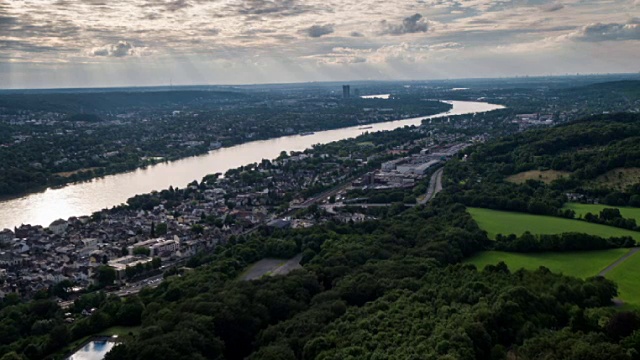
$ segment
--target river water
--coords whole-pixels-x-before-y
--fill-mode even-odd
[[[224,173],[230,169],[267,159],[274,159],[283,151],[301,151],[315,144],[322,144],[358,136],[366,131],[370,132],[391,130],[401,127],[421,124],[422,119],[482,112],[503,108],[503,106],[481,102],[446,101],[454,106],[449,112],[429,116],[372,124],[367,124],[368,129],[363,129],[359,126],[317,132],[304,136],[297,135],[281,137],[268,140],[250,142],[226,148],[217,149],[203,155],[160,164],[130,172],[112,175],[86,182],[69,185],[61,188],[51,189],[17,198],[0,202],[0,229],[27,224],[47,226],[56,219],[66,219],[72,216],[88,215],[99,210],[121,204],[134,195],[165,189],[171,186],[183,187],[194,180],[200,181],[205,175],[219,172]]]

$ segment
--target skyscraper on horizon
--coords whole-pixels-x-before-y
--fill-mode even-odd
[[[350,98],[350,85],[343,85],[343,98],[346,99]]]

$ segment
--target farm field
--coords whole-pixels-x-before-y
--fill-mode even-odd
[[[640,208],[614,206],[598,204],[588,204],[572,203],[568,203],[563,207],[575,211],[576,216],[583,216],[587,213],[598,214],[602,209],[607,208],[616,208],[620,210],[621,215],[625,218],[629,218],[634,219],[640,224]]]
[[[630,236],[640,242],[640,232],[633,231],[599,224],[589,223],[584,221],[560,218],[556,217],[504,211],[493,210],[481,208],[467,208],[467,210],[478,224],[480,228],[486,231],[490,239],[494,239],[497,234],[501,234],[505,235],[512,234],[520,235],[527,231],[533,234],[557,234],[569,232],[577,232],[600,236],[605,238],[612,237]]]
[[[636,253],[606,274],[606,278],[614,281],[618,284],[619,298],[625,302],[625,304],[640,305],[640,253]]]
[[[487,265],[494,265],[501,261],[505,262],[511,271],[515,271],[522,268],[529,270],[536,270],[541,266],[545,266],[553,272],[581,278],[585,278],[597,275],[602,270],[622,256],[627,253],[630,249],[610,249],[606,250],[569,252],[522,253],[514,253],[495,251],[487,251],[481,252],[465,260],[465,263],[474,264],[480,271]],[[637,265],[637,269],[640,270],[640,256],[636,258]],[[610,273],[617,270],[627,262],[624,263]],[[640,280],[639,275],[636,280]]]
[[[534,180],[541,181],[547,184],[559,178],[563,177],[567,177],[572,173],[564,171],[546,170],[544,171],[536,170],[529,171],[518,173],[510,176],[506,178],[507,181],[519,184],[527,181],[528,180]]]

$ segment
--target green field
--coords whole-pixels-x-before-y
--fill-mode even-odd
[[[614,281],[618,284],[619,294],[619,298],[626,303],[636,305],[640,305],[640,254],[636,253],[606,274],[606,278]]]
[[[634,231],[576,220],[514,212],[501,211],[479,208],[467,208],[467,210],[478,224],[481,229],[487,231],[489,238],[493,239],[497,234],[501,234],[505,235],[512,234],[520,235],[527,231],[536,234],[557,234],[569,232],[580,232],[607,238],[612,237],[630,236],[640,242],[640,232]]]
[[[597,275],[602,270],[622,256],[627,253],[630,249],[610,249],[608,250],[569,252],[525,253],[511,253],[495,251],[489,251],[481,252],[466,260],[465,263],[470,263],[475,265],[479,270],[483,269],[486,265],[495,265],[502,260],[513,271],[523,268],[529,270],[533,270],[537,269],[541,266],[545,266],[553,272],[581,278],[585,278]],[[638,258],[638,269],[640,269],[640,256]]]
[[[586,213],[599,214],[602,209],[607,208],[615,208],[619,209],[621,214],[624,218],[628,218],[635,219],[637,223],[640,223],[640,208],[612,206],[599,204],[598,205],[594,204],[568,203],[563,207],[575,211],[577,217],[586,215]]]

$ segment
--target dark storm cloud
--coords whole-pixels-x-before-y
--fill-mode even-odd
[[[333,33],[334,31],[333,25],[329,24],[325,24],[327,25],[314,25],[302,31],[306,34],[306,35],[313,38],[317,38],[326,35]]]
[[[428,24],[421,14],[417,13],[404,19],[401,24],[390,24],[386,21],[382,22],[383,29],[381,33],[384,34],[395,35],[399,35],[411,33],[427,32],[429,28]]]
[[[596,23],[585,26],[577,32],[573,37],[578,40],[590,42],[609,41],[640,40],[640,25],[631,22],[626,24],[610,23],[605,24],[601,23]]]

